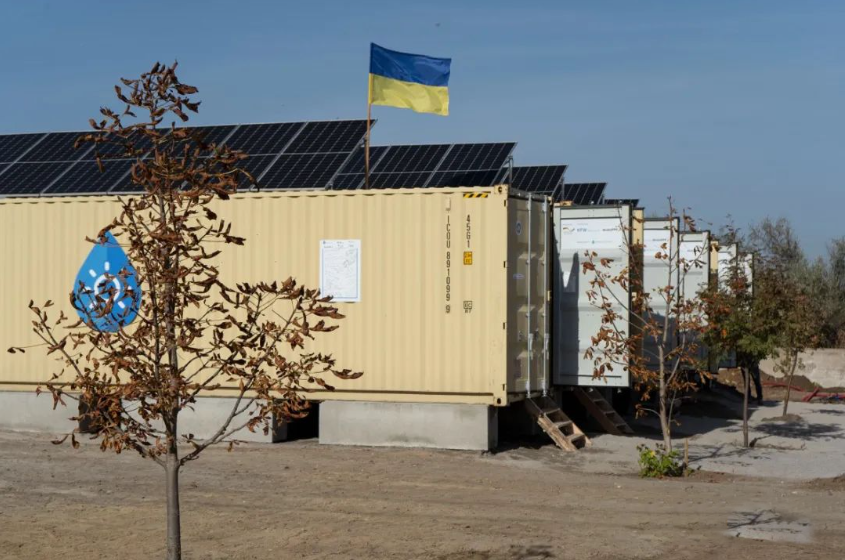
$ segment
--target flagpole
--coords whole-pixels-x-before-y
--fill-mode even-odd
[[[373,78],[372,74],[369,74],[368,83],[367,117],[365,143],[365,188],[369,189],[370,184],[369,180],[370,170],[370,136],[371,124],[372,86]]]

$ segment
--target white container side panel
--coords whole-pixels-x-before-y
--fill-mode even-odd
[[[599,331],[602,325],[603,312],[590,303],[587,293],[591,290],[588,282],[595,276],[581,273],[586,251],[597,252],[596,260],[603,258],[611,259],[610,268],[603,270],[614,276],[629,268],[629,255],[626,240],[631,234],[631,211],[629,206],[597,208],[555,207],[553,223],[556,252],[553,291],[553,313],[554,319],[552,357],[555,384],[565,385],[627,387],[630,383],[629,374],[619,366],[603,378],[594,378],[594,361],[584,358],[584,353],[592,344],[591,340]],[[630,294],[619,285],[609,285],[606,289],[614,311],[622,316],[619,326],[628,333],[630,326]]]
[[[706,231],[702,232],[685,232],[681,234],[680,250],[679,254],[686,272],[681,271],[682,279],[681,283],[682,287],[681,296],[684,300],[698,300],[701,292],[709,287],[710,269],[710,234]],[[706,367],[708,356],[707,348],[702,345],[698,349],[697,356],[702,367]],[[681,332],[679,336],[684,336]]]
[[[509,395],[542,392],[549,388],[548,358],[545,350],[548,327],[548,316],[546,292],[548,282],[546,258],[546,244],[548,237],[548,207],[544,203],[512,198],[508,200],[508,231],[509,247],[507,267],[508,281],[508,391]]]
[[[748,283],[749,290],[751,290],[752,297],[753,295],[754,264],[754,254],[747,254],[740,257],[741,265],[743,273]]]
[[[728,285],[732,269],[736,264],[739,250],[738,243],[719,248],[718,254],[717,271],[718,285],[720,289],[724,289]],[[717,366],[720,368],[737,368],[737,362],[736,354],[732,351],[728,355],[723,357]]]
[[[731,271],[735,265],[738,254],[738,244],[733,244],[728,246],[719,248],[718,255],[717,272],[719,287],[720,288],[727,286]]]
[[[679,221],[676,217],[673,224],[669,219],[646,219],[644,223],[643,242],[643,290],[650,298],[651,311],[645,311],[646,319],[655,320],[661,325],[665,324],[667,304],[662,291],[668,286],[672,286],[672,293],[678,295],[679,277],[677,262]],[[649,367],[657,368],[659,363],[658,350],[660,343],[654,336],[646,336],[643,342],[643,352]],[[670,314],[668,343],[664,349],[667,353],[676,347],[676,334],[675,324]],[[656,254],[668,254],[671,258],[657,258]]]
[[[681,295],[685,299],[695,299],[701,291],[706,290],[709,285],[710,255],[709,247],[710,239],[710,232],[700,232],[690,233],[681,233],[680,257],[689,267],[683,278]]]

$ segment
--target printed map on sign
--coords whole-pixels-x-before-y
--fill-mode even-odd
[[[361,240],[322,240],[320,247],[320,291],[322,295],[331,295],[335,301],[342,302],[360,302],[361,252]]]

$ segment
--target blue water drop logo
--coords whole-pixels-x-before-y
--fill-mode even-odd
[[[129,262],[128,257],[110,231],[94,246],[79,271],[74,284],[72,302],[79,316],[87,324],[91,324],[96,330],[106,332],[117,332],[119,328],[128,326],[137,316],[141,301],[141,290],[138,284],[136,272]]]

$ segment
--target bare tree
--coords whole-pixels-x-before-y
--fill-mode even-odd
[[[243,245],[244,239],[231,234],[232,225],[218,218],[210,206],[215,199],[228,199],[248,175],[239,165],[246,155],[206,141],[200,133],[165,122],[173,116],[184,122],[200,105],[192,97],[198,90],[179,81],[175,64],[167,68],[158,63],[137,79],[124,79],[114,90],[125,108],[119,113],[103,107],[101,121],[90,120],[93,132],[80,137],[77,144],[94,143],[97,161],[102,169],[114,157],[134,159],[130,180],[144,191],[141,196],[120,198],[121,213],[90,242],[102,244],[119,240],[134,265],[106,275],[103,291],[93,291],[80,284],[69,297],[80,318],[77,322],[48,310],[52,301],[38,307],[31,302],[34,330],[51,355],[59,356],[59,369],[46,386],[57,405],[72,397],[85,405],[77,419],[89,425],[102,450],[131,450],[163,467],[166,475],[167,513],[167,559],[181,559],[179,470],[211,446],[228,441],[230,450],[239,429],[269,431],[273,418],[292,419],[307,415],[309,404],[303,394],[316,385],[331,389],[324,377],[355,378],[361,374],[337,368],[331,355],[306,351],[307,341],[338,328],[332,322],[343,317],[318,291],[299,286],[293,279],[229,286],[218,274],[219,257],[226,245]],[[215,393],[233,396],[231,410],[212,436],[202,441],[179,431],[179,413],[195,406],[201,396]],[[69,434],[74,447],[78,445],[74,434]]]
[[[603,312],[602,326],[592,339],[592,345],[584,355],[594,363],[594,377],[599,378],[616,367],[630,372],[636,389],[642,396],[642,403],[638,405],[638,414],[653,413],[659,417],[665,451],[672,451],[671,434],[679,396],[697,387],[697,378],[707,377],[709,373],[700,361],[700,336],[706,325],[703,306],[697,296],[685,297],[681,288],[687,275],[691,270],[705,266],[703,252],[697,252],[691,259],[680,253],[681,227],[690,232],[697,231],[696,224],[686,211],[679,212],[669,198],[666,234],[667,239],[656,248],[647,248],[647,257],[657,262],[667,281],[649,290],[644,286],[642,274],[628,268],[616,274],[611,273],[611,260],[602,257],[594,251],[586,251],[582,269],[588,279],[590,303]],[[630,235],[624,235],[625,248],[630,257],[629,262],[639,263],[643,248],[632,241]],[[629,313],[631,325],[616,310],[621,306]],[[646,403],[656,393],[656,409]],[[631,295],[630,300],[620,294]]]

